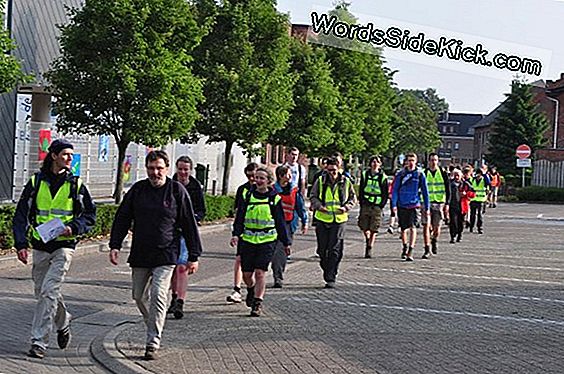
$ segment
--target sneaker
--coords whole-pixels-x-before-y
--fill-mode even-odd
[[[365,253],[364,258],[368,258],[366,259],[372,258],[372,247],[367,246],[365,249]]]
[[[431,251],[433,255],[436,255],[437,253],[437,244],[436,240],[433,240],[431,244]]]
[[[254,299],[254,286],[250,288],[247,288],[247,293],[245,301],[246,305],[251,308],[253,307]]]
[[[45,349],[38,345],[34,345],[33,344],[28,352],[28,356],[30,357],[43,359],[45,355]]]
[[[406,258],[407,252],[407,248],[404,247],[402,250],[401,258],[404,259]]]
[[[180,299],[179,298],[176,302],[175,308],[173,312],[174,318],[177,319],[182,319],[184,314],[183,311],[184,300]]]
[[[149,346],[145,348],[147,349],[146,350],[144,355],[144,359],[147,360],[153,360],[157,359],[157,348],[155,347]]]
[[[60,349],[65,349],[68,345],[71,339],[70,324],[68,325],[62,329],[57,331],[57,342]]]
[[[327,289],[331,289],[335,288],[335,282],[326,282],[325,286],[323,287]]]
[[[387,232],[388,233],[392,235],[394,234],[394,230],[393,227],[389,226],[391,227],[388,227]]]
[[[455,239],[453,238],[451,238],[450,243],[453,244],[455,243]]]
[[[275,280],[274,285],[273,283],[273,288],[279,288],[277,289],[283,288],[283,284],[282,281],[278,280]]]
[[[469,231],[471,234],[474,230],[473,227],[470,227]]]
[[[460,242],[462,237],[461,235],[458,235],[456,241],[456,242]]]
[[[422,259],[429,259],[431,255],[432,254],[428,251],[425,251],[422,257]]]
[[[260,317],[262,313],[263,308],[262,307],[262,301],[261,299],[257,299],[255,298],[253,302],[252,307],[250,314],[251,317]]]
[[[413,261],[413,248],[409,248],[409,250],[407,252],[406,257],[406,261]]]
[[[233,290],[233,291],[230,295],[226,297],[226,299],[228,302],[237,303],[241,303],[242,301],[242,297],[241,293],[235,290]]]
[[[478,234],[483,234],[483,231],[480,227],[478,230]]]

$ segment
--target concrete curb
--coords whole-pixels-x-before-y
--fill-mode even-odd
[[[108,240],[98,240],[96,241],[92,241],[80,243],[77,247],[74,257],[81,255],[91,254],[101,252],[108,252]],[[211,233],[226,230],[231,230],[232,224],[230,221],[229,223],[213,224],[201,226],[199,228],[200,234]],[[20,265],[22,266],[26,266],[19,262],[16,255],[9,255],[0,257],[0,270],[6,269]],[[32,264],[32,250],[30,252],[28,264]]]

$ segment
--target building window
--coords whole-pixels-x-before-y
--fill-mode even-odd
[[[450,149],[452,148],[452,143],[451,142],[447,142],[447,147],[445,148]]]
[[[276,162],[277,156],[277,147],[272,145],[271,146],[270,158],[268,160],[268,164],[272,164]]]
[[[461,145],[457,142],[455,142],[454,145],[454,150],[459,150],[460,146]]]
[[[280,164],[284,163],[284,147],[282,146],[278,146],[278,158],[277,163]]]
[[[442,132],[445,133],[447,132],[447,127],[446,126],[442,126]]]

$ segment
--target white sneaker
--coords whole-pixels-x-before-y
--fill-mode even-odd
[[[240,303],[242,302],[242,298],[241,293],[234,290],[233,291],[226,299],[229,302],[236,303]]]
[[[393,235],[394,233],[394,228],[391,226],[389,226],[387,230],[388,233]]]

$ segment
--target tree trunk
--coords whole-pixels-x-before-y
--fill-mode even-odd
[[[233,142],[231,141],[226,141],[225,152],[224,166],[223,175],[222,191],[222,195],[227,195],[228,191],[230,174],[231,164],[231,154],[233,146]]]
[[[120,204],[122,197],[123,190],[124,162],[126,154],[125,155],[129,142],[122,141],[121,143],[116,140],[118,148],[118,156],[117,169],[116,184],[113,196],[114,200],[116,204]]]

